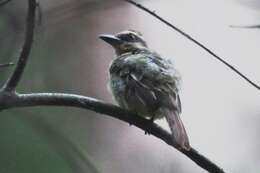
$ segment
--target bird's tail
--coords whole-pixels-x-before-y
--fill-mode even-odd
[[[170,128],[172,135],[173,138],[176,143],[182,148],[186,150],[190,150],[191,147],[190,146],[188,137],[185,129],[183,124],[181,120],[178,112],[167,109],[168,110],[164,110],[164,112],[165,116]]]

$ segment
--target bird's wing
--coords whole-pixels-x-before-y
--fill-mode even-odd
[[[168,60],[166,60],[152,54],[139,54],[137,55],[128,56],[124,61],[123,65],[124,63],[123,71],[119,72],[123,75],[127,73],[133,81],[143,89],[139,89],[142,91],[146,90],[150,92],[150,95],[155,96],[163,105],[167,105],[171,107],[173,106],[181,113],[181,105],[180,100],[178,94],[180,82],[180,78],[172,63]],[[169,103],[163,103],[167,101]]]
[[[179,77],[171,62],[162,59],[158,57],[150,57],[153,55],[147,55],[139,54],[139,55],[128,56],[123,64],[126,66],[122,68],[121,75],[127,74],[128,82],[128,87],[132,87],[133,93],[129,94],[129,98],[137,98],[141,101],[139,103],[143,103],[148,109],[149,107],[151,111],[156,111],[161,116],[165,116],[171,130],[173,138],[181,148],[189,150],[190,146],[189,145],[188,137],[183,124],[180,118],[181,108],[181,104],[180,99],[178,94],[179,88]],[[133,105],[138,106],[137,102]]]

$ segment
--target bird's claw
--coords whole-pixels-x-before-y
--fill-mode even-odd
[[[153,116],[148,120],[152,123],[154,122],[154,116]]]
[[[149,135],[151,134],[147,131],[145,131],[145,135]]]
[[[151,123],[155,122],[154,121],[154,117],[155,116],[151,117],[148,121]],[[147,131],[145,131],[145,135],[149,135],[151,134]]]

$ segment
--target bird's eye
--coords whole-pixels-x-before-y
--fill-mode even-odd
[[[131,40],[135,40],[135,36],[132,34],[128,35],[130,36]]]
[[[133,34],[128,34],[130,33],[126,34],[118,35],[118,36],[121,40],[129,42],[133,42],[136,41],[136,36]]]

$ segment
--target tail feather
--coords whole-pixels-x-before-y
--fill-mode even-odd
[[[168,123],[174,140],[180,147],[186,150],[190,150],[191,147],[190,146],[188,137],[185,129],[183,124],[181,120],[178,112],[176,111],[170,110],[166,110],[164,111],[166,119]]]

